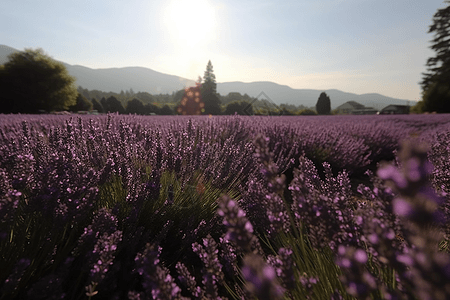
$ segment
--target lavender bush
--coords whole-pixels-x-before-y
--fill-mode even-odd
[[[449,235],[449,145],[450,119],[448,115],[420,116],[217,117],[193,116],[148,117],[127,115],[86,116],[0,115],[0,299],[337,299],[448,299],[450,292],[448,243]],[[404,139],[416,139],[415,143],[401,146]],[[429,149],[415,147],[421,143],[430,145]]]

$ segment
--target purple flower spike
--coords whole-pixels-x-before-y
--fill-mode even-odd
[[[295,263],[292,257],[292,250],[287,248],[280,248],[277,256],[269,256],[268,261],[275,269],[278,277],[281,281],[282,286],[288,290],[294,290],[297,284],[294,274],[296,273]]]
[[[233,243],[242,250],[250,252],[252,245],[256,240],[253,234],[253,227],[246,217],[245,212],[241,209],[239,207],[235,201],[229,197],[225,195],[219,199],[219,205],[218,214],[223,217],[223,224],[227,226],[228,230],[224,238],[229,241]]]
[[[393,211],[394,213],[399,215],[400,216],[406,217],[410,216],[414,213],[414,209],[413,208],[409,202],[401,198],[397,198],[393,200]]]
[[[242,273],[246,282],[246,288],[250,293],[254,295],[259,299],[264,300],[281,299],[283,295],[283,289],[279,284],[277,280],[275,271],[273,267],[265,263],[263,259],[259,255],[253,254],[249,254],[244,257],[244,264],[242,268]]]

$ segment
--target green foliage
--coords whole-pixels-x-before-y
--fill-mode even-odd
[[[236,113],[239,115],[253,115],[253,109],[252,104],[246,101],[233,101],[226,106],[224,114],[227,115],[233,115]]]
[[[147,115],[156,114],[160,114],[160,108],[153,104],[149,103],[144,106],[144,114]]]
[[[410,113],[414,113],[419,114],[424,112],[424,101],[422,100],[418,102],[416,103],[418,104],[416,104],[410,108]]]
[[[92,98],[93,109],[98,111],[99,113],[103,113],[104,111],[102,105],[96,100],[98,99]]]
[[[70,107],[69,106],[69,111],[75,112],[82,111],[90,111],[93,109],[93,105],[92,101],[89,101],[86,97],[79,93],[76,99],[76,104]]]
[[[0,107],[1,112],[8,113],[36,113],[41,110],[48,111],[57,111],[66,110],[71,106],[76,105],[76,99],[78,95],[74,77],[70,76],[67,70],[63,64],[54,60],[40,48],[35,50],[31,49],[25,49],[25,51],[14,53],[9,56],[9,60],[0,70],[0,88],[2,92]]]
[[[429,86],[423,95],[423,111],[430,112],[446,113],[450,113],[450,87],[449,83],[439,82],[435,82]]]
[[[131,114],[137,114],[141,115],[145,113],[145,111],[144,104],[139,100],[135,98],[134,99],[127,102],[126,111],[126,113]]]
[[[304,105],[280,104],[278,110],[273,104],[264,99],[258,99],[247,94],[242,95],[237,92],[230,92],[227,96],[223,96],[217,93],[216,94],[220,102],[220,111],[219,109],[219,105],[214,105],[213,108],[216,112],[210,114],[219,114],[226,109],[226,106],[232,102],[246,102],[252,104],[252,110],[254,115],[290,115],[294,114],[298,115],[300,111],[307,109]],[[162,94],[152,95],[146,92],[138,92],[134,94],[134,98],[140,100],[144,105],[144,115],[157,114],[161,114],[160,110],[162,106],[166,105],[174,111],[178,111],[174,106],[179,106],[186,90],[183,89],[171,94]],[[77,90],[88,99],[93,98],[99,101],[103,98],[107,99],[112,96],[119,100],[121,103],[126,104],[126,92],[123,92],[123,94],[111,92],[105,92],[97,90],[92,90],[90,91],[79,86]],[[107,112],[97,106],[97,111],[102,112]],[[201,83],[202,79],[201,77],[198,83]],[[163,112],[167,114],[168,110]]]
[[[216,94],[217,92],[217,88],[216,79],[211,61],[209,59],[203,79],[202,91],[203,93]]]
[[[242,95],[238,92],[230,92],[228,95],[224,96],[221,97],[221,102],[226,105],[232,102],[235,102],[245,100],[243,95]],[[246,99],[246,101],[251,102],[251,99]],[[251,98],[247,95],[245,95],[249,98]]]
[[[317,115],[317,112],[311,109],[303,109],[299,111],[298,110],[297,115]]]
[[[329,115],[331,112],[331,102],[329,96],[324,92],[323,91],[320,95],[316,104],[316,110],[319,115]]]
[[[185,89],[183,89],[178,91],[174,94],[173,98],[173,102],[179,103],[183,97],[185,92]]]
[[[447,8],[440,9],[436,12],[433,18],[433,22],[429,29],[428,33],[434,33],[434,37],[430,48],[436,52],[435,56],[428,59],[427,64],[428,70],[429,71],[423,74],[423,79],[421,83],[423,91],[424,110],[429,112],[434,111],[441,113],[446,113],[450,112],[450,95],[449,91],[450,73],[450,25],[450,6],[445,7]],[[446,3],[450,3],[450,1],[447,0]]]
[[[174,113],[173,109],[168,106],[169,105],[165,105],[159,110],[159,114],[162,115],[173,115]]]
[[[134,98],[139,100],[144,104],[150,103],[154,103],[155,101],[155,97],[152,95],[146,92],[139,92],[135,94],[134,93]]]
[[[205,105],[204,110],[204,114],[218,115],[222,113],[221,102],[217,93],[217,88],[216,79],[213,71],[213,67],[211,61],[208,61],[207,68],[204,75],[203,80],[204,80],[201,89],[201,95],[202,100]]]
[[[113,113],[117,112],[120,114],[124,114],[125,112],[125,110],[122,105],[120,101],[118,100],[113,96],[112,96],[105,100],[104,97],[101,101],[101,103],[103,107],[105,112],[108,112]]]
[[[290,116],[295,115],[295,113],[289,109],[285,107],[282,107],[281,110],[280,114],[286,116]]]

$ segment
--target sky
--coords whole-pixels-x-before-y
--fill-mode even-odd
[[[421,99],[420,81],[426,69],[426,60],[436,54],[430,48],[433,35],[428,33],[433,17],[437,10],[450,5],[441,0],[191,0],[140,1],[134,0],[98,0],[94,1],[74,0],[1,0],[0,5],[0,43],[21,50],[28,48],[41,48],[53,58],[74,65],[81,65],[92,68],[103,68],[141,66],[160,72],[195,80],[203,74],[210,59],[217,82],[240,81],[244,82],[269,81],[299,89],[334,89],[357,94],[376,93],[395,98],[417,101]]]

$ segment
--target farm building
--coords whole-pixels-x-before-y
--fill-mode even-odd
[[[378,111],[373,108],[369,107],[365,107],[365,106],[357,102],[353,101],[349,101],[337,107],[335,110],[338,114],[376,114],[377,112]]]
[[[409,114],[410,107],[406,105],[388,105],[379,112],[379,114]]]
[[[358,115],[366,115],[377,114],[378,112],[379,111],[371,107],[366,107],[362,109],[356,109],[351,112],[351,114]]]

